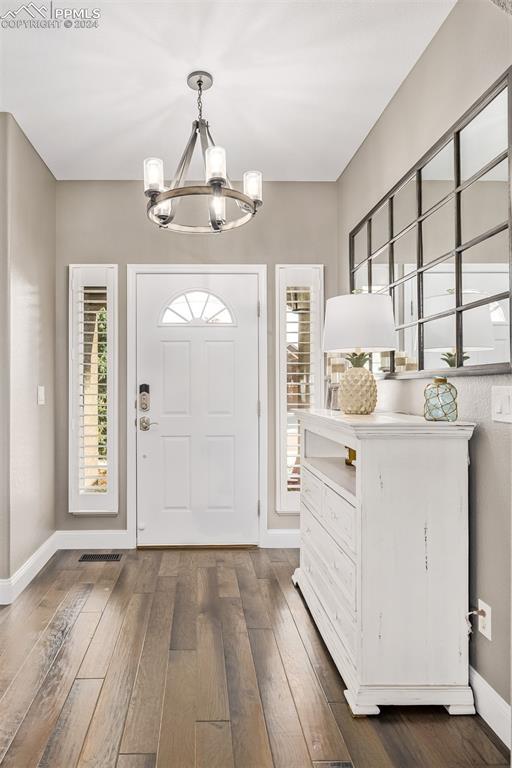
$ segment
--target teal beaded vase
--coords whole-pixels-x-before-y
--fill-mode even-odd
[[[445,377],[436,377],[433,381],[426,386],[424,391],[425,399],[424,415],[426,420],[433,421],[456,421],[458,416],[457,403],[457,391],[454,385],[448,382]]]

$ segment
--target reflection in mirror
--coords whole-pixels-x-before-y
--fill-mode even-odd
[[[456,327],[455,314],[426,322],[423,324],[424,334],[424,370],[434,370],[456,366]],[[451,299],[453,303],[453,295]]]
[[[372,292],[379,292],[384,288],[388,286],[390,281],[389,276],[389,248],[385,248],[382,252],[377,255],[372,261]]]
[[[416,321],[418,317],[417,290],[417,276],[398,284],[393,290],[393,298],[395,322],[396,326],[404,325]]]
[[[377,372],[385,373],[390,372],[391,368],[391,359],[390,352],[386,352],[382,353],[371,353],[371,369],[374,373]]]
[[[506,221],[508,217],[508,201],[509,197],[508,182],[508,160],[504,160],[490,171],[473,183],[461,193],[461,215],[462,243],[468,242],[474,237],[482,234],[493,227]]]
[[[495,295],[508,291],[509,287],[509,233],[507,229],[484,241],[462,252],[462,277],[463,303],[476,301],[483,297]]]
[[[507,111],[507,89],[505,88],[460,132],[460,151],[461,181],[467,180],[474,174],[503,151],[507,149],[508,144]]]
[[[363,292],[364,293],[368,293],[369,289],[368,270],[368,263],[366,262],[357,269],[354,274],[354,292],[357,293]]]
[[[393,198],[393,234],[396,235],[417,218],[416,176],[413,176],[396,192]]]
[[[367,227],[365,223],[354,237],[354,266],[360,263],[366,259],[368,255],[367,246]]]
[[[453,257],[423,272],[423,317],[427,317],[439,313],[455,306],[455,262]]]
[[[412,326],[397,331],[397,340],[396,344],[397,348],[395,352],[395,371],[400,372],[413,371],[418,370],[418,357],[417,326]]]
[[[476,365],[509,361],[510,328],[509,317],[509,304],[508,300],[499,301],[463,311],[463,335],[464,365]]]
[[[491,315],[489,305],[484,304],[483,306],[466,310],[462,316],[462,344],[464,352],[463,357],[464,365],[478,365],[484,353],[492,353],[494,350],[494,337],[492,328]]]
[[[454,178],[454,151],[453,140],[451,140],[425,165],[421,172],[421,192],[422,198],[421,203],[422,213],[428,211],[431,207],[442,199],[449,193],[453,191],[455,185]]]
[[[437,315],[447,311],[455,309],[456,301],[455,290],[452,288],[444,289],[440,286],[442,281],[439,281],[438,285],[439,289],[438,292],[424,298],[423,305],[424,316],[427,317]]]
[[[448,253],[454,249],[455,245],[455,225],[454,200],[451,199],[422,221],[422,237],[423,247],[422,252],[424,265]]]
[[[415,226],[408,231],[394,242],[394,281],[398,280],[416,269],[417,259],[417,227]]]
[[[389,240],[389,206],[387,200],[375,213],[372,217],[371,222],[371,248],[373,254],[376,251]]]

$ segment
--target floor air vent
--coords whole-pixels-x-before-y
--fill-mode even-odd
[[[80,555],[79,562],[104,562],[119,561],[121,558],[121,554],[117,553],[110,553],[106,554],[96,553],[88,553]]]

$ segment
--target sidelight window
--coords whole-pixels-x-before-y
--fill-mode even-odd
[[[277,406],[278,415],[277,426],[277,511],[284,514],[299,512],[300,470],[300,431],[296,411],[313,407],[321,407],[323,396],[323,358],[321,338],[323,318],[323,269],[322,265],[304,266],[276,266],[276,330],[277,348],[276,352]]]
[[[113,266],[72,266],[70,267],[69,338],[69,511],[74,514],[116,514],[118,510],[116,380],[117,329],[116,320],[116,288],[117,268]]]

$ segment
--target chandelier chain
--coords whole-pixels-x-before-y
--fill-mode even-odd
[[[198,94],[197,99],[198,115],[198,119],[202,121],[202,79],[198,80]]]

